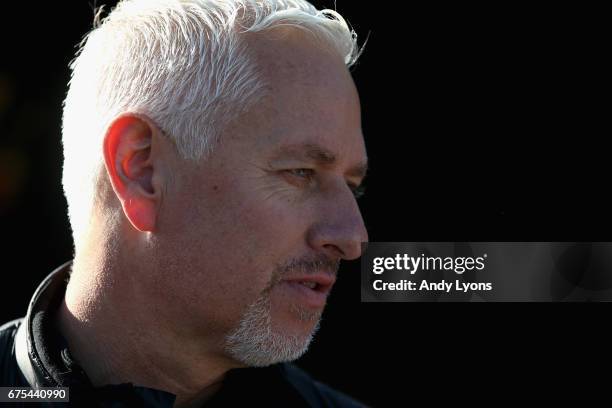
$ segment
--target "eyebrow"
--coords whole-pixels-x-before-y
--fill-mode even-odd
[[[281,157],[285,158],[288,157],[300,160],[310,161],[323,166],[330,166],[336,163],[337,159],[335,154],[331,151],[315,143],[303,143],[284,146],[280,148],[275,156],[277,159]],[[361,179],[365,178],[368,170],[368,164],[367,161],[352,167],[347,171],[348,176],[357,177]]]

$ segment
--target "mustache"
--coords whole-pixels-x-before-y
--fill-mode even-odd
[[[277,265],[273,272],[271,282],[269,286],[270,287],[274,286],[286,277],[299,273],[307,275],[323,272],[333,277],[336,277],[340,264],[340,259],[331,259],[326,256],[322,255],[313,257],[311,256],[293,259],[282,264]]]

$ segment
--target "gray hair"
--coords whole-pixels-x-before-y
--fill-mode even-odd
[[[101,181],[104,167],[102,145],[107,126],[120,114],[128,112],[146,115],[168,134],[183,159],[196,160],[209,153],[223,127],[263,96],[265,85],[243,40],[241,33],[258,32],[277,26],[291,26],[306,30],[329,45],[341,55],[349,68],[360,55],[355,33],[335,10],[318,10],[305,0],[122,0],[105,19],[100,20],[101,8],[96,14],[93,28],[84,38],[74,60],[70,64],[72,74],[63,108],[62,138],[64,151],[63,186],[76,251],[90,221],[92,209],[102,196]]]

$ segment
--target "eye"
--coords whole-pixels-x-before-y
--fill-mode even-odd
[[[289,174],[300,178],[306,179],[310,179],[315,176],[315,172],[313,169],[303,168],[297,168],[299,169],[294,169],[286,170]]]
[[[365,193],[365,186],[362,185],[358,186],[353,185],[349,184],[349,188],[350,188],[355,198],[358,199],[364,195]]]
[[[306,168],[299,168],[295,169],[289,169],[282,172],[286,177],[290,183],[301,187],[306,186],[310,186],[314,181],[316,174],[315,170]]]

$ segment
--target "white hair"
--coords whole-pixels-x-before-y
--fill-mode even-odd
[[[281,362],[293,361],[301,357],[307,350],[320,326],[321,312],[308,310],[292,305],[291,310],[299,320],[313,325],[312,329],[304,334],[289,334],[282,330],[274,329],[272,321],[272,311],[270,295],[271,288],[264,291],[256,301],[247,307],[235,329],[226,336],[224,346],[225,352],[235,360],[249,366],[262,367]]]
[[[335,10],[318,10],[305,0],[122,0],[107,17],[100,21],[101,8],[96,13],[93,30],[87,34],[70,66],[72,73],[66,98],[64,102],[62,131],[64,153],[63,186],[68,205],[68,212],[76,251],[90,221],[93,208],[103,197],[102,191],[110,186],[105,178],[102,146],[104,135],[109,124],[122,113],[139,113],[147,116],[171,138],[181,156],[187,160],[197,160],[210,152],[223,126],[250,107],[264,95],[265,85],[240,33],[262,31],[279,25],[303,28],[329,45],[341,55],[349,68],[360,55],[355,33]]]

